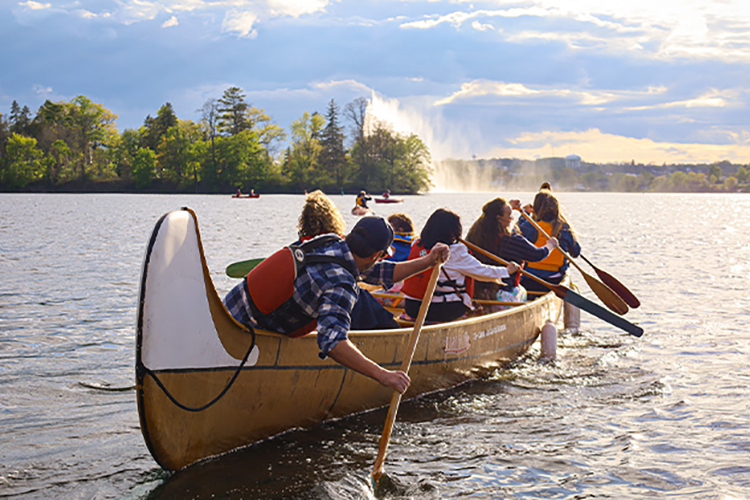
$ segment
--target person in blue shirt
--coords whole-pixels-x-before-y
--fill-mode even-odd
[[[385,259],[395,262],[402,262],[407,260],[411,249],[411,246],[416,237],[412,220],[406,213],[395,213],[388,216],[387,220],[393,228],[394,232],[394,239],[391,247],[393,252],[391,256]]]

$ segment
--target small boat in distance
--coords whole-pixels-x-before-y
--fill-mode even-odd
[[[195,212],[187,208],[166,214],[156,223],[145,254],[139,292],[135,365],[137,399],[142,435],[151,454],[163,469],[175,470],[295,428],[309,428],[317,423],[388,405],[393,391],[329,359],[319,359],[316,332],[297,338],[258,329],[253,332],[234,320],[225,308],[215,288],[205,258]],[[528,351],[547,321],[557,321],[563,302],[550,292],[532,301],[503,311],[424,327],[409,372],[412,382],[404,398],[446,389],[508,365]],[[397,369],[406,353],[413,327],[404,324],[404,328],[349,332],[349,338],[368,357],[386,368]]]
[[[368,208],[363,207],[359,206],[355,206],[352,210],[351,213],[354,215],[358,216],[362,216],[367,215],[372,213],[372,211]]]
[[[259,194],[255,194],[241,195],[234,194],[230,196],[233,198],[259,198],[260,196]]]
[[[375,203],[402,203],[404,200],[401,198],[386,197],[388,198],[374,198]]]

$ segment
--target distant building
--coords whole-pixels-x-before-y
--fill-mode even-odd
[[[565,157],[565,164],[566,168],[571,168],[576,170],[580,169],[581,165],[581,157],[574,154],[572,154]]]

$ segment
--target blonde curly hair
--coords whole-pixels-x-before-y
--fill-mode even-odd
[[[319,189],[308,194],[301,214],[298,220],[298,235],[300,239],[307,238],[311,238],[322,234],[333,233],[337,234],[343,237],[346,231],[346,223],[336,205]]]

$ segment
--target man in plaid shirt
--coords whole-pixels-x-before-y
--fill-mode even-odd
[[[385,219],[375,216],[367,216],[361,219],[345,239],[335,239],[310,251],[310,255],[321,255],[338,258],[345,266],[331,262],[307,264],[294,282],[293,300],[306,316],[317,319],[317,338],[321,359],[329,356],[339,363],[377,381],[383,385],[404,392],[410,384],[410,379],[405,372],[387,370],[363,355],[348,339],[352,309],[357,299],[358,289],[356,282],[359,278],[367,283],[385,285],[388,289],[395,283],[429,268],[439,261],[447,261],[449,254],[448,246],[438,243],[426,257],[409,261],[397,263],[381,260],[388,252],[393,239],[393,230]],[[225,305],[234,318],[244,325],[286,333],[271,316],[254,317],[250,309],[247,285],[247,280],[242,281],[224,299]]]

